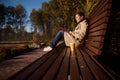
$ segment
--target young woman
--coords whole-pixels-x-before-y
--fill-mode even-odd
[[[88,23],[86,19],[85,18],[84,13],[80,12],[81,13],[77,13],[75,16],[75,19],[77,23],[77,25],[74,30],[74,31],[65,32],[63,31],[59,31],[55,37],[52,41],[50,45],[49,46],[44,48],[43,51],[49,51],[53,49],[62,38],[64,38],[64,40],[67,47],[68,45],[69,47],[70,43],[75,43],[76,48],[77,47],[83,45],[84,41],[84,40],[88,26]]]

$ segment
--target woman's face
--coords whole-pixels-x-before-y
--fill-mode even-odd
[[[83,16],[81,16],[78,14],[76,14],[75,17],[75,19],[77,23],[81,21],[83,18]]]

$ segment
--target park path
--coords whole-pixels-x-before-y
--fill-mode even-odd
[[[6,80],[6,79],[14,74],[19,71],[33,62],[48,52],[43,52],[42,50],[44,49],[36,49],[30,52],[28,52],[24,54],[11,58],[13,59],[6,60],[0,63],[0,80]]]

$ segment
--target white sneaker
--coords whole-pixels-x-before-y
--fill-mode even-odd
[[[50,51],[54,48],[52,48],[49,46],[47,47],[46,47],[42,50],[45,51]]]

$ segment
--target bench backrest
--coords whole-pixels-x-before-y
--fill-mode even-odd
[[[87,39],[85,43],[85,47],[89,50],[96,55],[100,55],[102,51],[103,44],[105,35],[106,34],[106,30],[109,20],[111,5],[112,0],[100,0],[98,4],[97,5],[90,14],[89,17],[89,22],[90,20],[89,25],[89,27],[87,35]]]
[[[117,0],[113,0],[112,3],[111,13],[109,23],[109,25],[107,29],[106,36],[104,42],[105,40],[102,53],[110,53],[114,54],[118,56],[119,55],[120,57],[120,4]]]

